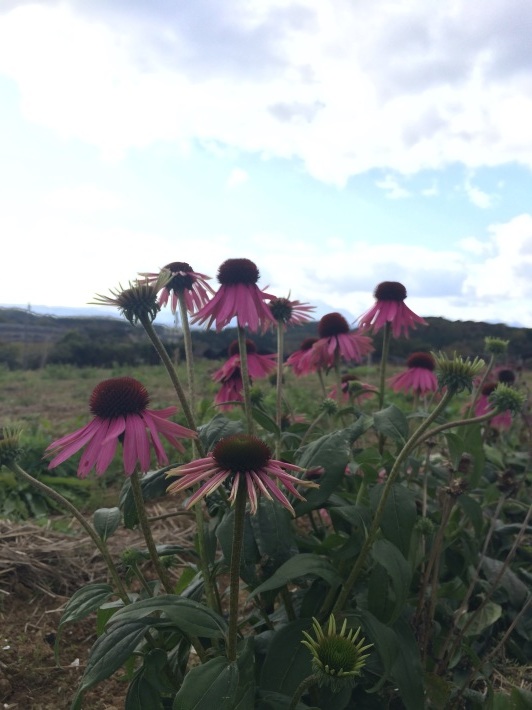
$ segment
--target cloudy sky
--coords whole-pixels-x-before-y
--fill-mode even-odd
[[[3,247],[0,304],[79,307],[144,271],[155,271],[170,261],[188,261],[195,270],[215,276],[220,263],[231,257],[253,258],[269,291],[318,304],[319,314],[336,309],[355,318],[373,303],[372,290],[382,280],[402,281],[408,290],[408,305],[420,314],[532,326],[532,7],[530,0],[326,0],[0,0],[0,231]]]

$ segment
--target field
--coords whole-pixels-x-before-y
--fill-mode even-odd
[[[0,651],[0,700],[5,708],[68,709],[86,666],[88,655],[98,636],[93,614],[64,627],[58,665],[54,658],[54,642],[63,610],[72,594],[83,585],[108,582],[108,571],[77,522],[48,503],[4,468],[0,472],[0,489],[8,515],[0,524],[0,597],[3,647]],[[410,459],[403,482],[408,494],[402,504],[415,514],[415,505],[450,537],[442,549],[441,600],[431,612],[439,623],[464,592],[457,581],[468,575],[468,553],[475,560],[482,537],[484,505],[488,516],[497,504],[496,477],[510,471],[522,481],[514,504],[509,503],[502,524],[518,529],[530,500],[529,475],[530,432],[526,419],[517,419],[512,434],[480,429],[469,439],[453,435],[433,449],[418,460]],[[50,366],[37,371],[0,371],[0,409],[23,428],[24,468],[58,489],[90,518],[98,508],[115,507],[124,478],[119,454],[103,478],[75,479],[78,457],[64,464],[60,471],[48,472],[43,450],[52,441],[85,425],[90,418],[88,399],[94,387],[105,378],[135,376],[148,388],[152,410],[178,404],[177,422],[187,425],[174,391],[162,367],[155,366],[105,369]],[[399,453],[403,434],[396,436],[399,407],[408,414],[411,429],[436,402],[387,392],[388,418],[375,432],[363,430],[348,459],[338,458],[336,442],[323,461],[319,452],[306,460],[318,463],[345,498],[346,508],[337,497],[331,505],[326,499],[297,518],[292,546],[300,553],[327,556],[342,574],[346,562],[361,545],[355,541],[354,508],[367,496],[362,476],[370,488],[393,470],[393,458]],[[289,422],[282,436],[286,455],[293,456],[299,445],[324,437],[326,445],[341,430],[374,415],[375,399],[364,400],[337,412],[322,410],[323,390],[317,377],[296,378],[287,371],[284,394]],[[456,707],[520,708],[516,688],[525,693],[532,683],[528,640],[525,655],[518,656],[515,639],[492,658],[485,679],[477,680]],[[184,493],[146,501],[156,544],[181,546],[171,569],[172,581],[184,588],[196,563],[193,514],[183,512]],[[471,656],[462,656],[463,672],[453,665],[445,674],[462,681],[474,664],[472,654],[491,650],[525,600],[508,605],[509,583],[503,581],[501,594],[487,607],[493,618],[481,622],[477,636],[465,638]],[[475,485],[463,506],[441,511],[436,497],[454,465],[459,467],[464,455],[473,452],[474,468],[480,461],[482,448],[482,464],[489,472],[469,471]],[[98,710],[124,708],[133,666],[127,665],[85,692],[83,707]],[[412,604],[419,581],[408,572],[408,589],[399,590],[398,581],[387,566],[388,580],[381,579],[388,595],[381,607],[369,606],[381,625],[399,624],[397,604]],[[196,364],[197,424],[208,426],[218,410],[211,404],[217,388],[210,378],[220,362],[202,361]],[[275,441],[276,377],[258,381],[256,422],[263,437]],[[512,560],[514,594],[522,593],[523,580],[531,580],[532,547],[526,520],[518,557]],[[144,545],[138,527],[118,529],[107,541],[111,555],[118,560],[123,550]],[[426,676],[430,697],[427,708],[449,709],[450,687],[442,685],[432,667]],[[283,608],[295,625],[294,600],[298,606],[308,585],[297,585],[305,570],[286,585],[277,614]],[[359,704],[363,709],[414,707],[411,700],[401,702],[391,687],[376,704]],[[470,395],[461,393],[447,408],[447,418],[460,419]],[[515,537],[496,538],[489,554],[504,559]],[[383,657],[368,668],[373,679],[398,670]],[[359,380],[378,386],[379,366],[356,368]],[[252,624],[256,610],[241,590],[241,624]],[[498,692],[514,704],[478,705],[479,698]],[[229,585],[226,568],[218,574],[218,592],[223,595]],[[239,408],[223,413],[229,422],[239,422],[241,417]],[[528,394],[529,376],[525,371],[519,382],[520,391]],[[143,572],[149,580],[157,574],[149,562],[143,562]],[[424,468],[428,484],[418,485],[412,478]],[[131,590],[142,593],[142,581],[129,578]],[[414,526],[401,511],[402,525],[409,526],[414,546]],[[482,581],[474,604],[479,604],[488,586]],[[527,636],[529,621],[521,620],[521,641]],[[334,384],[334,371],[325,376],[327,392]],[[183,383],[187,379],[184,364],[176,368]],[[413,565],[422,565],[418,550],[410,560]],[[400,689],[405,697],[416,692],[413,686]],[[383,655],[382,639],[371,640]],[[379,454],[384,437],[387,441],[382,460]],[[224,613],[228,613],[227,596],[223,596]],[[246,578],[249,589],[259,583]],[[428,543],[419,537],[420,551]],[[430,641],[423,654],[431,656]],[[349,476],[338,486],[345,469]],[[345,518],[334,517],[335,507]],[[393,366],[387,376],[401,369]],[[357,595],[364,594],[359,582]],[[431,542],[436,547],[438,532]]]

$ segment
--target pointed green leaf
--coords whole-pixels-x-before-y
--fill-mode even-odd
[[[210,421],[198,428],[199,437],[205,451],[209,451],[223,438],[243,431],[242,423],[238,420],[231,420],[221,414],[216,414]]]
[[[402,411],[394,405],[390,406],[373,414],[374,422],[374,426],[377,432],[397,442],[404,444],[408,438],[409,434],[409,426],[407,418]]]
[[[391,587],[394,593],[394,605],[390,612],[390,618],[388,621],[394,621],[402,611],[409,592],[412,574],[408,563],[397,547],[387,540],[382,539],[376,541],[371,549],[371,553],[374,560],[384,567],[388,575]]]
[[[230,710],[234,710],[238,687],[239,674],[237,664],[228,662],[226,658],[216,657],[201,665],[192,668],[187,674],[181,688],[174,699],[173,710]]]
[[[332,587],[338,586],[341,582],[341,578],[335,568],[327,559],[311,553],[302,553],[293,557],[279,567],[273,575],[267,580],[254,589],[250,595],[250,598],[260,593],[270,590],[278,589],[290,581],[309,575],[316,576],[326,580]]]
[[[380,527],[384,536],[398,547],[406,559],[409,553],[412,531],[417,520],[417,508],[413,492],[399,484],[393,484],[390,490],[385,505]],[[373,513],[377,508],[385,485],[376,485],[370,491],[370,502]]]
[[[419,645],[408,622],[401,618],[394,625],[394,629],[399,651],[393,664],[392,675],[398,688],[401,700],[406,710],[418,710],[425,707],[425,692],[423,679],[424,675],[419,652]]]
[[[96,531],[100,537],[104,542],[116,531],[120,523],[121,515],[120,509],[117,506],[112,508],[101,508],[95,511],[93,518],[93,524]]]
[[[273,434],[279,439],[281,432],[275,421],[267,414],[262,410],[256,407],[252,407],[252,414],[253,418],[264,430]]]
[[[292,697],[300,682],[311,674],[311,652],[301,643],[304,638],[302,633],[303,629],[308,632],[312,629],[312,619],[299,619],[281,627],[272,637],[261,671],[260,684],[261,690],[272,691]]]

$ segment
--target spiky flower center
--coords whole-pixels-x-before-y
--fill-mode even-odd
[[[20,444],[20,439],[21,431],[19,427],[8,426],[0,428],[0,468],[13,462],[19,457],[22,452],[22,448]]]
[[[269,448],[263,441],[256,437],[245,434],[236,434],[225,438],[219,441],[214,448],[212,454],[214,459],[221,469],[238,473],[245,473],[251,471],[258,471],[266,466],[271,457],[271,452]]]
[[[455,394],[467,390],[471,393],[473,386],[473,379],[482,371],[485,366],[485,362],[481,359],[477,357],[473,360],[456,355],[451,359],[445,354],[441,353],[434,356],[437,370],[438,381],[441,388],[447,387],[451,393]]]
[[[140,414],[146,410],[149,402],[149,395],[145,387],[137,380],[128,376],[112,378],[102,381],[95,387],[90,398],[90,410],[93,415],[107,420],[131,414]]]
[[[321,641],[317,650],[317,659],[322,665],[326,672],[332,675],[337,675],[351,672],[356,665],[360,653],[350,640],[341,636],[337,635],[335,636],[326,636]]]
[[[276,321],[283,323],[288,323],[292,317],[293,309],[292,305],[289,299],[281,297],[270,300],[269,306],[272,314]]]
[[[512,384],[516,381],[516,376],[513,370],[509,369],[501,369],[498,374],[498,381],[507,384]]]
[[[349,326],[347,321],[339,312],[333,312],[322,317],[318,325],[318,331],[320,338],[326,338],[341,334],[347,334],[349,331]]]
[[[429,353],[421,352],[415,352],[410,355],[407,360],[407,368],[419,368],[426,369],[432,372],[435,368],[435,364],[434,359]]]
[[[401,302],[405,300],[407,296],[407,292],[405,286],[399,282],[389,281],[379,283],[374,292],[375,298],[380,301],[392,301]]]
[[[238,340],[234,340],[236,341],[232,341],[228,349],[228,353],[229,357],[239,354],[240,350],[239,349],[239,345]],[[255,344],[251,339],[246,339],[246,351],[249,355],[249,353],[256,353],[257,349]]]
[[[493,337],[487,336],[485,339],[485,346],[486,352],[494,355],[503,354],[508,350],[509,340],[505,340],[497,337]]]
[[[248,259],[244,258],[229,259],[222,263],[218,271],[217,277],[220,284],[231,286],[229,285],[245,284],[249,285],[256,284],[260,275],[259,271],[255,263]]]
[[[498,383],[497,385],[489,397],[490,404],[495,407],[498,412],[503,412],[508,411],[512,414],[518,414],[522,410],[525,400],[525,395],[519,392],[512,387],[503,383]]]
[[[195,277],[192,275],[193,271],[192,267],[186,262],[171,262],[163,268],[171,272],[172,277],[166,285],[166,289],[181,293],[184,289],[191,290],[195,281]]]

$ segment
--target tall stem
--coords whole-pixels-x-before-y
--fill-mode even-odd
[[[235,661],[237,656],[236,649],[237,643],[239,605],[240,563],[243,544],[246,501],[246,488],[245,481],[240,478],[234,508],[235,508],[230,570],[229,626],[228,631],[227,656],[229,661]]]
[[[102,555],[107,566],[117,592],[125,604],[129,604],[129,598],[105,543],[99,536],[94,529],[77,508],[59,493],[45,484],[31,476],[15,462],[5,464],[13,473],[21,478],[57,503],[74,517],[89,536]]]
[[[276,423],[280,432],[282,427],[283,405],[282,395],[283,391],[283,375],[284,353],[284,327],[282,323],[278,321],[277,326],[277,364],[276,387]],[[280,442],[280,438],[276,443],[276,458],[279,458]]]
[[[472,401],[468,409],[468,417],[471,417],[474,411],[475,406],[482,391],[482,389],[494,365],[495,361],[495,356],[496,355],[492,354],[487,367],[483,374],[481,379],[478,385],[475,389],[473,395]]]
[[[173,586],[167,571],[161,563],[153,538],[150,525],[147,517],[144,502],[140,480],[138,472],[135,470],[130,477],[131,487],[135,503],[141,529],[147,546],[150,557],[159,578],[166,592],[170,595],[173,591]]]
[[[165,348],[155,330],[151,321],[146,317],[142,317],[141,322],[148,336],[159,356],[169,376],[179,400],[189,427],[195,430],[196,426],[195,420],[188,401],[174,366]],[[201,446],[198,441],[198,446]]]
[[[302,696],[307,690],[316,685],[318,681],[318,677],[315,675],[310,675],[303,680],[298,686],[292,698],[289,708],[289,710],[295,710]]]
[[[343,585],[334,607],[335,612],[343,609],[348,599],[350,593],[362,570],[377,534],[391,488],[397,477],[401,466],[420,438],[437,416],[444,410],[453,395],[447,390],[438,404],[405,444],[403,448],[397,457],[384,486],[370,529],[356,561],[347,580]]]
[[[386,373],[391,335],[391,324],[388,320],[384,326],[383,335],[380,369],[379,376],[379,386],[378,409],[382,409],[384,405],[385,387]]]
[[[237,329],[240,359],[240,367],[243,386],[244,406],[248,431],[249,435],[254,433],[254,424],[252,415],[251,396],[251,389],[248,365],[246,340],[244,327],[238,325]]]
[[[184,293],[181,291],[178,292],[178,301],[183,334],[188,383],[189,395],[188,401],[193,412],[195,411],[195,377],[192,341],[191,333],[188,318],[188,313]]]

